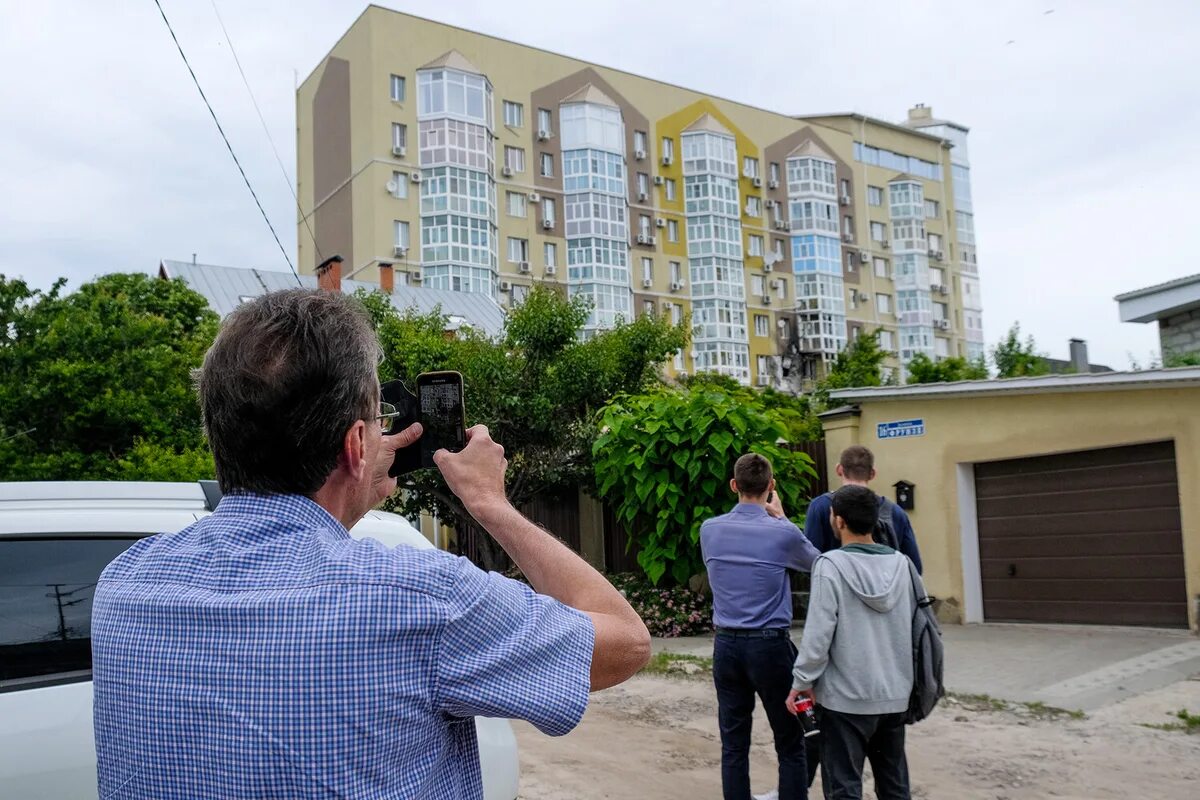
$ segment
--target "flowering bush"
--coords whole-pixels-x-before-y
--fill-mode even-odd
[[[622,573],[608,576],[613,585],[624,595],[645,623],[652,636],[673,637],[703,634],[712,631],[712,599],[685,586],[660,588],[653,585],[646,576],[632,573]]]

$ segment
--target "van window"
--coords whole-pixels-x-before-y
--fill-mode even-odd
[[[135,542],[137,537],[87,538],[60,537],[0,538],[0,692],[31,687],[51,682],[90,679],[91,659],[90,626],[92,597],[100,574],[106,565]]]

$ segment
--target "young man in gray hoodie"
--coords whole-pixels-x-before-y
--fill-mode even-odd
[[[864,759],[870,759],[878,800],[910,800],[909,779],[904,749],[905,717],[913,684],[912,623],[916,593],[908,557],[872,540],[879,507],[877,495],[864,486],[846,485],[832,495],[831,523],[842,547],[824,554],[813,564],[808,610],[787,707],[792,711],[799,694],[812,694],[819,709],[822,741],[822,782],[826,798],[833,800],[861,800]]]

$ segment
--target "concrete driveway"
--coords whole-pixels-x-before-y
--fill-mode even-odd
[[[1037,701],[1063,709],[1090,711],[1200,674],[1200,638],[1186,631],[1090,626],[1063,626],[989,623],[978,625],[947,625],[942,629],[946,652],[946,686],[950,692],[984,694],[1000,699],[1024,702]],[[712,636],[660,639],[654,641],[655,650],[711,656]],[[792,639],[799,642],[803,628],[795,628]]]

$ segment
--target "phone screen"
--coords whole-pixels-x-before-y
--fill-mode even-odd
[[[465,423],[465,413],[461,375],[456,372],[436,372],[419,375],[417,381],[419,410],[423,433],[420,440],[424,466],[433,466],[432,457],[437,450],[444,448],[452,452],[459,452],[466,446]]]

